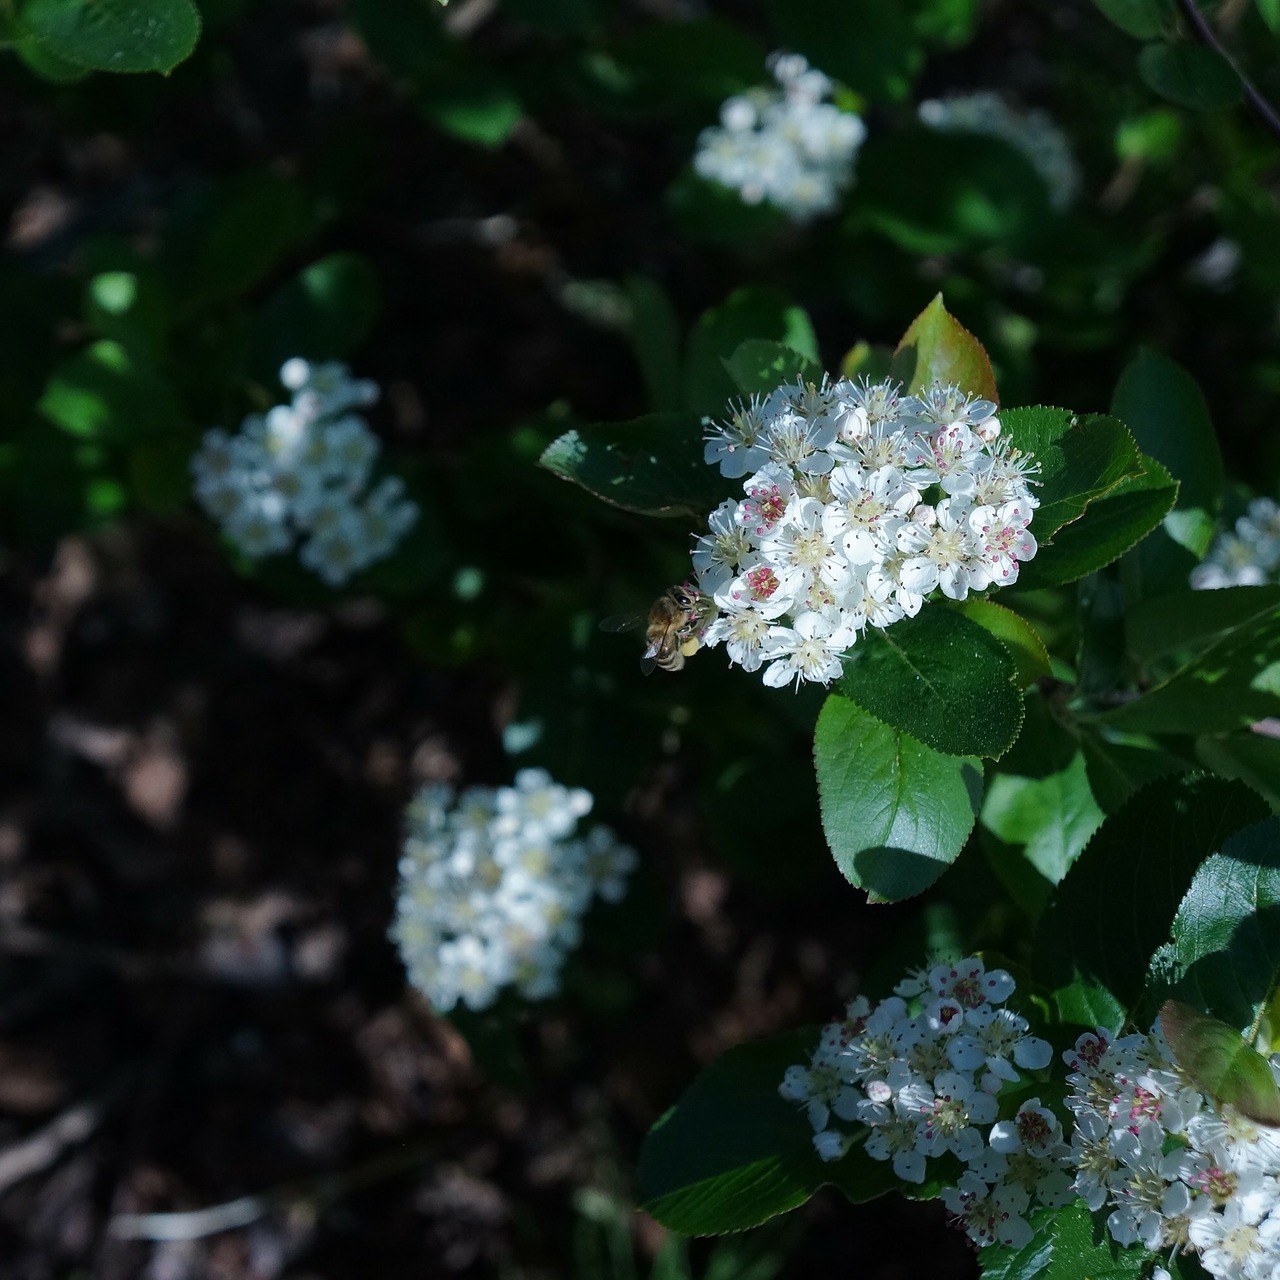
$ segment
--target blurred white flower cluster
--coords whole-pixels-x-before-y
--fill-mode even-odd
[[[1212,589],[1236,586],[1254,586],[1280,582],[1280,505],[1268,498],[1257,498],[1250,503],[1245,514],[1236,521],[1234,531],[1219,534],[1204,560],[1191,571],[1190,584],[1194,589]]]
[[[1022,1247],[1034,1234],[1024,1215],[1034,1203],[1057,1207],[1071,1200],[1071,1180],[1060,1164],[1067,1150],[1059,1120],[1034,1097],[1025,1099],[1011,1118],[999,1119],[1001,1090],[1020,1081],[1019,1070],[1039,1070],[1049,1065],[1053,1048],[1045,1041],[1028,1035],[1028,1021],[1002,1005],[1015,992],[1015,980],[1004,970],[986,971],[982,961],[971,956],[951,965],[941,964],[898,985],[896,995],[873,1006],[863,997],[849,1004],[845,1018],[825,1026],[809,1066],[790,1066],[779,1089],[784,1098],[805,1105],[820,1157],[837,1160],[861,1137],[870,1158],[890,1162],[897,1177],[919,1185],[930,1171],[926,1161],[951,1154],[966,1167],[957,1184],[942,1191],[944,1203],[975,1244]]]
[[[734,189],[747,204],[771,203],[798,223],[836,209],[842,192],[851,185],[855,156],[866,134],[862,119],[828,102],[834,83],[799,55],[779,52],[771,55],[767,63],[779,87],[760,86],[723,102],[720,125],[702,130],[693,166],[702,177]]]
[[[1030,490],[1036,465],[1001,437],[995,405],[938,383],[919,396],[906,396],[894,382],[824,381],[819,385],[796,382],[744,403],[728,421],[711,425],[704,457],[729,477],[747,476],[742,500],[728,500],[708,517],[709,533],[696,539],[692,559],[700,592],[711,602],[699,613],[701,644],[725,645],[731,663],[763,672],[764,684],[776,687],[806,680],[826,684],[841,674],[841,656],[868,626],[883,628],[918,612],[932,591],[962,601],[970,591],[1012,584],[1038,547],[1028,527],[1038,502]]]
[[[1148,1035],[1136,1034],[1114,1039],[1102,1030],[1081,1036],[1073,1049],[1063,1055],[1071,1070],[1066,1104],[1076,1116],[1070,1145],[1076,1190],[1092,1212],[1110,1207],[1107,1225],[1111,1236],[1124,1247],[1137,1241],[1149,1250],[1178,1248],[1194,1252],[1205,1271],[1224,1280],[1278,1280],[1280,1264],[1280,1130],[1263,1127],[1227,1106],[1218,1108],[1173,1061],[1157,1027]]]
[[[918,108],[919,119],[928,126],[940,131],[980,134],[1002,140],[1024,155],[1045,184],[1051,206],[1058,211],[1066,210],[1075,201],[1080,185],[1080,172],[1067,140],[1050,116],[1039,110],[1018,111],[992,91],[922,101]]]
[[[580,839],[575,828],[594,803],[588,791],[560,786],[542,769],[519,770],[513,787],[470,787],[458,795],[442,784],[423,787],[408,810],[408,832],[401,861],[396,917],[390,931],[413,984],[437,1010],[448,1011],[460,1002],[477,1011],[492,1005],[502,987],[515,986],[526,999],[546,998],[558,991],[563,961],[580,940],[582,918],[594,895],[612,903],[621,900],[637,856],[606,827],[596,826]]]
[[[256,559],[291,550],[301,539],[300,561],[332,586],[342,585],[349,577],[390,554],[417,518],[418,507],[405,497],[404,481],[391,475],[368,488],[381,445],[356,410],[376,402],[377,384],[352,378],[342,363],[314,364],[295,357],[283,365],[279,380],[293,395],[291,403],[274,406],[264,415],[249,415],[234,436],[218,428],[207,432],[191,461],[196,497],[244,556]]]

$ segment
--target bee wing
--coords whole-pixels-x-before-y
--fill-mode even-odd
[[[609,616],[600,621],[598,625],[600,630],[615,633],[628,631],[637,629],[646,624],[648,615],[647,611],[633,611]]]

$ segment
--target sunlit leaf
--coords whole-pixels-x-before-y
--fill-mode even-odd
[[[1071,1021],[1115,1025],[1135,1006],[1142,993],[1150,956],[1167,937],[1175,912],[1202,861],[1218,850],[1233,833],[1267,816],[1265,804],[1242,784],[1203,777],[1177,777],[1158,780],[1137,792],[1119,812],[1107,818],[1059,885],[1037,927],[1035,969],[1040,980],[1054,992],[1061,1016]]]
[[[23,27],[57,58],[89,69],[124,73],[169,72],[192,53],[200,33],[200,15],[190,0],[26,0],[21,12]]]
[[[998,395],[990,360],[978,339],[947,312],[939,293],[909,326],[894,354],[891,375],[913,394],[936,383],[957,385],[966,393],[977,398],[998,402]]]
[[[838,866],[847,879],[878,901],[896,901],[922,892],[940,876],[961,852],[974,826],[982,792],[982,768],[979,759],[944,755],[878,720],[847,699],[833,693],[825,703],[816,728],[814,749],[823,827]]]
[[[977,623],[952,609],[927,607],[914,618],[905,618],[883,630],[869,628],[848,657],[839,691],[888,724],[903,731],[937,751],[964,756],[1000,756],[1012,745],[1023,719],[1016,665],[1005,645]]]

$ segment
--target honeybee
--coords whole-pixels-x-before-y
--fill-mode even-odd
[[[701,646],[700,633],[715,605],[690,583],[669,587],[654,601],[647,614],[623,615],[605,620],[600,624],[602,629],[621,632],[644,624],[646,648],[641,658],[641,668],[647,675],[657,668],[674,672],[681,670],[687,659]]]

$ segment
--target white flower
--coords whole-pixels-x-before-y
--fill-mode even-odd
[[[962,1174],[956,1187],[943,1189],[941,1198],[956,1222],[977,1246],[982,1247],[997,1244],[1010,1248],[1020,1248],[1031,1241],[1033,1233],[1027,1221],[1010,1205],[1007,1190],[1004,1196],[994,1192],[982,1178],[971,1172]]]
[[[997,1122],[992,1128],[989,1141],[993,1149],[1003,1154],[1025,1151],[1035,1156],[1044,1157],[1062,1144],[1062,1125],[1053,1113],[1040,1105],[1040,1098],[1032,1098],[1022,1104],[1013,1120]]]
[[[734,517],[739,505],[732,500],[727,500],[708,517],[709,534],[696,537],[692,559],[700,590],[707,595],[714,596],[725,587],[736,574],[740,566],[752,553],[752,545],[745,531]]]
[[[1201,564],[1191,571],[1190,584],[1194,589],[1214,589],[1233,586],[1257,586],[1280,581],[1280,506],[1268,498],[1258,498],[1250,503],[1246,514],[1236,521],[1234,531],[1219,535]]]
[[[722,611],[708,627],[703,638],[704,647],[712,647],[724,642],[731,664],[739,665],[749,672],[758,670],[764,660],[764,645],[770,634],[772,623],[768,614],[750,604]]]
[[[798,681],[829,682],[841,673],[838,658],[868,626],[883,629],[917,614],[934,592],[962,601],[969,592],[1013,582],[1038,545],[1029,528],[1037,503],[1030,490],[1036,465],[1001,438],[994,404],[967,396],[953,386],[932,386],[919,397],[904,396],[894,381],[856,383],[824,378],[789,382],[734,409],[730,421],[713,430],[706,457],[734,476],[764,458],[744,481],[742,499],[725,501],[708,517],[708,531],[693,542],[693,572],[721,614],[701,637],[708,648],[726,642],[731,664],[762,671],[767,684],[779,686]],[[806,614],[822,618],[820,638],[816,623],[798,624]]]
[[[969,525],[979,541],[982,561],[989,571],[988,576],[1000,586],[1012,585],[1017,580],[1020,562],[1029,561],[1037,552],[1037,542],[1028,527],[1034,511],[1025,500],[1015,500],[997,507],[985,506],[976,508],[969,514]]]
[[[1223,1277],[1241,1277],[1245,1280],[1260,1280],[1273,1274],[1279,1259],[1258,1228],[1264,1206],[1257,1201],[1247,1202],[1238,1198],[1230,1200],[1221,1213],[1197,1215],[1189,1224],[1188,1233],[1191,1242],[1200,1252],[1200,1263],[1211,1275]]]
[[[857,1106],[861,1099],[860,1094],[843,1080],[838,1065],[815,1058],[811,1067],[793,1066],[786,1071],[779,1092],[787,1100],[804,1104],[810,1122],[816,1132],[825,1129],[832,1111],[841,1119],[850,1120],[855,1118]]]
[[[826,101],[835,87],[828,78],[798,55],[777,53],[767,61],[779,88],[761,87],[726,100],[720,110],[720,124],[701,131],[693,167],[702,177],[735,190],[745,203],[755,205],[767,200],[798,223],[834,209],[852,180],[853,162],[866,133],[861,120]]]
[[[403,482],[391,476],[365,494],[380,448],[377,438],[351,410],[377,400],[376,385],[351,379],[343,364],[312,364],[296,358],[282,366],[281,381],[295,393],[291,404],[274,406],[265,416],[249,415],[234,438],[219,429],[208,432],[191,461],[196,498],[241,552],[255,559],[287,551],[302,541],[299,560],[333,586],[340,586],[354,574],[391,552],[417,517],[417,506],[405,498]]]
[[[914,521],[902,525],[897,532],[898,549],[906,556],[900,575],[903,586],[909,591],[924,596],[939,587],[948,598],[965,600],[971,585],[980,589],[987,584],[978,556],[979,545],[969,526],[967,507],[953,499],[945,499],[934,508],[935,522],[929,525]]]
[[[1007,971],[997,969],[988,972],[979,957],[967,957],[952,964],[941,964],[933,967],[928,974],[929,987],[939,996],[954,998],[962,1007],[977,1010],[985,1003],[1002,1004],[1015,991],[1015,981]]]
[[[446,1010],[461,1002],[477,1010],[490,1006],[504,986],[513,986],[531,1000],[554,994],[565,957],[580,939],[582,918],[593,896],[617,902],[637,859],[605,828],[593,828],[584,839],[573,839],[578,819],[590,809],[592,799],[585,791],[558,786],[543,770],[521,770],[515,788],[470,788],[459,796],[440,786],[422,788],[407,811],[408,833],[401,862],[396,917],[391,929],[412,983],[439,1009]]]
[[[762,438],[766,432],[768,421],[762,413],[759,397],[752,397],[748,402],[740,404],[727,421],[713,424],[709,419],[703,421],[711,428],[707,433],[703,459],[707,464],[719,466],[722,476],[736,478],[757,471],[769,461],[769,452]]]
[[[971,1075],[962,1072],[946,1071],[938,1074],[931,1085],[920,1081],[907,1086],[898,1094],[897,1105],[900,1115],[914,1119],[916,1124],[916,1150],[927,1156],[938,1157],[948,1150],[964,1161],[981,1150],[984,1141],[976,1126],[992,1123],[998,1113],[996,1101],[987,1093],[974,1087]]]
[[[772,627],[763,649],[765,658],[771,662],[762,679],[768,687],[780,687],[794,682],[797,688],[804,681],[826,684],[840,675],[842,669],[841,656],[856,640],[856,632],[838,619],[815,612],[805,612],[796,619],[794,628]]]

